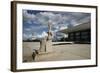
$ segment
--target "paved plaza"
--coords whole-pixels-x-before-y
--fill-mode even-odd
[[[38,54],[35,56],[35,60],[32,59],[32,54],[34,50],[35,48],[35,50],[39,50],[40,44],[39,42],[23,42],[23,62],[35,62],[50,61],[54,61],[69,60],[79,60],[90,59],[91,57],[91,48],[90,44],[76,44],[72,43],[68,44],[66,42],[63,44],[59,45],[55,45],[51,46],[53,47],[53,52],[49,53],[42,54]],[[53,44],[56,44],[58,42],[53,42]]]

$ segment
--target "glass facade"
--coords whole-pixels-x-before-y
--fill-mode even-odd
[[[68,36],[69,40],[70,41],[79,42],[83,42],[87,43],[90,42],[91,38],[90,28],[89,30],[79,31],[69,33],[69,38]]]

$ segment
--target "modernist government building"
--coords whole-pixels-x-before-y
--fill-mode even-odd
[[[82,20],[80,21],[82,22],[77,25],[73,27],[69,28],[66,28],[68,29],[61,31],[63,32],[67,34],[68,34],[68,38],[67,41],[72,41],[76,43],[90,43],[91,41],[91,24],[90,20],[88,20],[84,19],[86,20]]]

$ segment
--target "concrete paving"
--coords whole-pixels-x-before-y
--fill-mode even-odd
[[[36,55],[35,60],[32,59],[32,52],[34,49],[38,50],[40,46],[39,42],[23,42],[23,62],[34,62],[49,61],[53,61],[68,60],[75,60],[90,59],[91,57],[91,48],[90,44],[66,44],[62,45],[64,44],[60,45],[53,45],[53,49],[54,51],[50,53],[48,53],[40,54]],[[58,42],[53,42],[53,44],[57,43]]]

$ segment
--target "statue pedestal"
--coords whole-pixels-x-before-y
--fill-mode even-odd
[[[44,39],[41,39],[40,44],[40,48],[38,52],[39,53],[46,52],[46,38],[42,38]]]
[[[38,52],[39,54],[42,53],[46,53],[53,52],[52,45],[52,35],[51,28],[51,24],[48,24],[48,33],[47,31],[48,35],[49,36],[45,36],[45,37],[41,39],[40,44],[40,48]]]
[[[46,52],[53,52],[52,44],[52,40],[47,40],[46,45]]]
[[[40,45],[41,45],[39,50],[38,53],[39,54],[47,53],[52,52],[53,52],[52,45],[52,40],[47,40],[46,42],[46,39],[42,39],[40,43]]]

